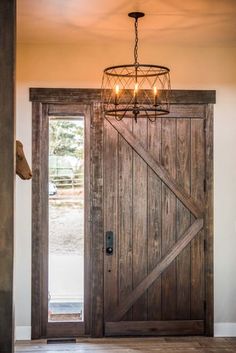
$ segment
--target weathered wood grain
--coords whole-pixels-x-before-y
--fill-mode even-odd
[[[190,127],[191,121],[188,119],[177,119],[176,123],[177,125],[177,138],[176,153],[177,163],[176,178],[177,182],[184,188],[186,192],[190,194],[190,145]],[[177,308],[176,317],[179,319],[190,319],[190,270],[190,245],[188,245],[178,257],[176,262],[177,290]],[[191,214],[179,200],[177,200],[177,223],[176,225],[177,239],[187,230],[191,223],[190,218]]]
[[[195,105],[190,104],[186,105],[180,104],[174,104],[170,105],[170,111],[168,115],[168,118],[187,118],[188,120],[196,118],[200,118],[204,119],[205,117],[205,107],[204,105],[194,104]],[[62,117],[67,115],[68,106],[68,102],[67,104],[58,103],[56,104],[49,104],[49,106],[48,111],[49,115],[57,115],[57,117]],[[78,114],[78,103],[77,101],[75,105],[72,101],[72,103],[70,103],[70,115],[73,116],[73,115],[77,116]],[[125,117],[123,121],[126,121],[132,124],[133,119],[127,118]],[[83,115],[84,107],[83,109],[83,104],[80,103],[82,109],[81,110],[81,115]],[[150,122],[152,126],[156,124],[154,122],[154,124]],[[162,119],[156,119],[158,120],[156,121],[160,120]]]
[[[195,202],[193,198],[184,191],[180,186],[176,184],[175,180],[171,177],[170,173],[165,170],[162,166],[157,163],[147,150],[135,137],[126,127],[122,121],[118,121],[110,118],[106,118],[114,127],[132,147],[139,155],[157,175],[166,185],[181,201],[196,217],[200,217],[203,211],[201,209]]]
[[[85,105],[83,109],[84,123],[85,128],[84,143],[84,191],[85,189],[84,198],[84,294],[84,334],[87,335],[90,333],[90,328],[91,324],[90,320],[91,316],[91,240],[92,242],[91,235],[91,186],[90,188],[91,180],[91,138],[91,105]]]
[[[45,332],[42,315],[43,300],[42,295],[42,278],[41,274],[42,270],[42,259],[43,251],[42,246],[43,232],[42,228],[44,222],[41,211],[44,206],[42,198],[43,194],[41,180],[42,176],[41,159],[42,142],[41,138],[43,111],[42,104],[34,101],[32,108],[32,165],[33,178],[32,179],[32,276],[32,289],[31,294],[32,308],[31,312],[32,330],[31,335],[33,340],[41,337],[41,331]]]
[[[137,300],[150,286],[163,272],[181,252],[191,241],[202,228],[203,226],[203,219],[197,219],[183,235],[174,245],[166,255],[159,261],[157,265],[145,278],[126,298],[114,311],[111,315],[111,321],[116,321],[120,320],[127,311]]]
[[[205,297],[204,293],[205,289],[204,284],[204,231],[203,229],[191,243],[191,319],[204,319],[204,303]],[[205,201],[204,188],[205,171],[204,132],[204,120],[191,120],[191,193],[194,198],[203,205]]]
[[[182,119],[185,118],[189,120],[197,118],[199,119],[200,118],[204,119],[205,117],[205,109],[204,105],[194,104],[171,104],[170,107],[170,111],[167,117],[170,118],[174,118],[174,119],[178,118]]]
[[[106,299],[104,302],[104,319],[105,321],[109,319],[109,315],[113,308],[118,305],[118,262],[118,246],[119,242],[118,235],[118,133],[105,119],[104,124],[104,151],[103,149],[104,167],[104,208],[104,290],[106,294]],[[112,231],[114,239],[113,250],[113,254],[109,256],[106,252],[106,231]]]
[[[48,272],[49,256],[48,258],[49,250],[49,243],[48,239],[49,229],[48,216],[49,212],[48,195],[48,185],[49,179],[48,174],[48,167],[49,145],[46,141],[49,141],[49,122],[47,114],[48,108],[47,104],[42,105],[41,132],[41,138],[44,137],[41,141],[40,160],[41,173],[40,184],[41,201],[40,218],[40,224],[41,228],[38,237],[41,237],[41,252],[40,271],[43,275],[40,279],[41,281],[42,291],[37,294],[42,296],[41,316],[43,319],[41,322],[41,331],[42,337],[47,337],[48,313],[48,282],[49,276]]]
[[[80,103],[90,104],[96,101],[99,102],[101,101],[101,89],[93,89],[75,88],[71,89],[65,88],[30,88],[30,101],[37,101],[47,103]],[[171,90],[170,95],[170,104],[184,104],[186,105],[191,104],[198,104],[196,105],[204,104],[215,103],[215,91],[211,90]],[[160,97],[165,96],[160,90]]]
[[[147,165],[143,159],[136,153],[133,153],[133,210],[133,261],[133,289],[144,279],[147,274]],[[147,316],[147,293],[144,293],[133,306],[133,320],[146,320]],[[140,142],[146,149],[147,145],[147,119],[140,118],[138,123],[133,123],[133,133]]]
[[[78,101],[76,104],[71,103],[63,104],[49,104],[48,107],[48,115],[53,116],[51,117],[56,116],[57,119],[60,119],[60,116],[63,120],[63,117],[68,116],[68,110],[69,112],[69,116],[84,116],[84,113],[86,109],[90,108],[91,105],[87,103],[88,104],[78,104]]]
[[[162,194],[162,184],[160,179],[156,175],[150,167],[148,167],[148,210],[147,214],[148,222],[148,273],[153,270],[157,263],[161,258],[161,238],[162,226],[161,222],[162,210],[161,202]],[[148,290],[148,320],[161,320],[162,311],[161,298],[161,278],[157,278]],[[148,150],[152,157],[160,163],[161,159],[161,130],[162,120],[160,118],[154,122],[148,122]]]
[[[59,338],[63,337],[68,338],[72,338],[77,337],[84,336],[85,332],[85,326],[84,322],[78,323],[80,324],[73,322],[52,322],[48,325],[47,330],[47,338]],[[63,332],[62,329],[62,323],[63,325]]]
[[[42,112],[42,104],[38,102],[32,102],[32,117],[33,115],[32,124],[32,169],[33,173],[32,184],[32,249],[32,262],[31,266],[32,270],[31,279],[32,283],[31,294],[31,320],[32,326],[31,335],[32,339],[36,339],[41,337],[41,295],[39,295],[41,286],[40,280],[41,244],[39,235],[40,233],[41,222],[40,215],[41,198],[41,194],[42,193],[38,194],[38,186],[40,182],[40,153],[39,155],[40,147],[40,140],[38,132],[40,128]]]
[[[155,321],[137,321],[111,322],[107,322],[105,326],[106,330],[108,336],[118,336],[116,335],[125,336],[158,336],[171,335],[175,336],[182,335],[202,335],[204,332],[204,320],[182,320],[162,321]]]
[[[91,249],[92,247],[91,256],[92,260],[91,283],[91,289],[92,293],[91,302],[91,335],[94,337],[99,337],[103,336],[104,310],[104,280],[103,276],[104,268],[104,223],[103,200],[103,123],[103,117],[101,111],[101,107],[99,103],[93,103],[92,109],[93,113],[91,117],[93,124],[91,135],[92,142],[91,155],[91,198],[92,208],[91,212],[92,222],[91,232],[92,240]]]
[[[16,5],[15,0],[2,0],[0,3],[0,139],[1,143],[0,164],[0,212],[1,216],[0,229],[0,342],[1,352],[6,353],[13,352],[14,336],[14,316],[13,293],[13,280],[14,238],[14,215],[15,175],[15,45]]]
[[[176,241],[176,204],[177,200],[176,197],[170,189],[164,184],[162,184],[162,257],[172,248]],[[162,142],[161,157],[162,165],[169,173],[172,178],[176,180],[176,120],[172,120],[168,118],[162,118]],[[174,320],[176,317],[176,265],[175,259],[162,274],[161,278],[162,280],[162,320]]]
[[[205,272],[206,280],[205,278],[206,288],[206,308],[205,313],[206,331],[206,335],[210,336],[214,336],[214,290],[213,273],[214,269],[213,258],[214,235],[213,216],[213,187],[214,183],[213,178],[213,116],[213,105],[208,105],[206,108],[206,119],[205,130],[206,148],[205,152],[206,168],[205,174],[206,176],[206,193],[205,197],[206,201],[205,222],[205,239],[206,243],[205,256]]]
[[[119,220],[119,266],[118,270],[119,274],[119,302],[123,301],[132,290],[132,263],[133,253],[132,249],[133,239],[133,223],[132,219],[133,195],[133,185],[132,181],[133,175],[133,152],[131,146],[125,141],[121,135],[119,135],[119,162],[118,160],[119,167],[118,184],[119,182],[118,198]],[[121,320],[132,320],[132,309],[128,313],[127,312]],[[125,122],[128,128],[132,131],[132,120],[126,118],[124,122]]]

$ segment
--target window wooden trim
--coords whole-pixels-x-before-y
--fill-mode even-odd
[[[31,317],[32,321],[32,339],[47,338],[59,337],[62,325],[64,335],[70,337],[82,336],[90,332],[90,232],[90,123],[90,106],[70,104],[61,105],[33,102],[32,111],[32,168],[33,172],[32,185],[32,305],[31,303],[32,311]],[[84,116],[85,122],[85,186],[86,191],[85,195],[85,207],[84,211],[85,231],[84,267],[85,273],[85,296],[84,300],[85,314],[85,318],[84,322],[47,323],[48,311],[48,303],[46,294],[48,286],[48,184],[48,123],[50,114],[61,116],[67,114],[71,115],[80,115]]]

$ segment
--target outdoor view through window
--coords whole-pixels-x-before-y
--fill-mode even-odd
[[[48,305],[48,321],[83,321],[84,285],[84,280],[83,276],[84,270],[84,118],[80,117],[51,117],[49,121],[49,184],[48,188],[49,198],[49,282]]]

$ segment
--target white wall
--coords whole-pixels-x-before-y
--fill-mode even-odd
[[[217,335],[236,335],[236,278],[235,274],[236,262],[236,162],[235,158],[236,148],[236,48],[212,47],[160,47],[153,42],[145,42],[140,49],[140,56],[143,62],[163,64],[170,67],[172,72],[172,87],[176,89],[214,89],[217,93],[217,103],[215,107],[214,175],[215,181],[214,203],[215,213],[215,326]],[[110,46],[104,43],[72,45],[18,45],[17,60],[17,136],[24,144],[27,157],[31,162],[31,105],[29,101],[29,87],[101,87],[101,73],[104,67],[114,64],[119,64],[132,61],[132,47],[125,42],[115,42]],[[31,278],[31,182],[17,180],[16,213],[16,263],[15,286],[16,324],[18,328],[19,337],[23,338],[30,334]]]

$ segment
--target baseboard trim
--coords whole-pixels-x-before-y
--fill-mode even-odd
[[[31,326],[16,326],[15,333],[15,339],[16,341],[25,340],[31,340]]]
[[[215,323],[214,326],[214,336],[217,337],[236,337],[236,323]]]

